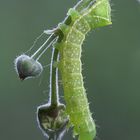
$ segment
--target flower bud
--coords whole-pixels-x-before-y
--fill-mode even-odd
[[[43,69],[41,64],[37,61],[30,57],[24,54],[16,58],[15,63],[15,68],[17,72],[17,73],[19,76],[19,78],[23,80],[27,78],[36,77],[40,75]]]
[[[47,104],[44,105],[40,106],[39,106],[37,110],[37,116],[38,124],[41,130],[43,130],[44,134],[48,137],[50,138],[51,137],[54,135],[56,135],[56,137],[61,137],[64,133],[66,131],[66,127],[68,123],[68,119],[69,120],[67,115],[65,111],[65,105],[61,104],[60,104],[57,106],[51,106]]]

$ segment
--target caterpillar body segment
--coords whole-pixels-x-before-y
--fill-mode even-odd
[[[60,56],[59,69],[61,73],[62,80],[66,104],[66,108],[68,115],[69,113],[71,125],[75,126],[74,127],[74,135],[79,135],[79,140],[83,140],[87,139],[88,140],[92,140],[96,133],[95,126],[94,122],[91,116],[87,99],[85,92],[85,89],[83,83],[83,77],[81,73],[82,69],[82,64],[80,59],[81,57],[81,46],[86,36],[79,31],[75,29],[71,29],[67,35],[66,36],[66,40],[63,40],[59,45]],[[81,34],[79,36],[78,33],[75,37],[76,32]],[[73,35],[74,33],[74,37],[72,37]]]
[[[58,27],[61,31],[63,34],[63,39],[59,42],[55,42],[54,46],[59,49],[60,57],[60,61],[58,65],[58,68],[61,74],[63,86],[64,93],[64,97],[66,102],[66,106],[67,114],[68,114],[70,118],[70,122],[74,127],[74,135],[79,135],[79,140],[92,140],[95,138],[96,134],[96,129],[95,124],[89,109],[89,105],[86,94],[83,81],[82,70],[81,55],[82,49],[81,47],[85,39],[85,35],[92,29],[94,29],[98,27],[109,25],[111,24],[110,15],[110,8],[108,0],[97,0],[92,6],[91,4],[84,9],[86,10],[80,11],[79,11],[74,8],[70,9],[68,13],[68,15],[71,19],[71,23],[70,21],[69,24],[65,24],[65,22],[59,24]]]
[[[92,6],[89,10],[85,11],[85,13],[84,17],[88,22],[91,27],[92,28],[96,28],[112,24],[110,15],[111,11],[110,5],[108,1],[109,0],[97,0],[96,4]]]
[[[112,24],[111,19],[111,9],[110,5],[109,0],[86,0],[88,1],[84,0],[88,3],[88,6],[84,8],[83,9],[85,10],[77,11],[81,16],[81,18],[83,18],[87,21],[90,26],[91,29],[100,27]],[[70,14],[71,16],[71,10],[69,10],[68,15]],[[76,6],[73,10],[76,10]]]

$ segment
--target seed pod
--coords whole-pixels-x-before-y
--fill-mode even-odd
[[[16,58],[15,63],[15,67],[16,71],[19,76],[19,78],[23,80],[27,78],[36,77],[40,75],[43,69],[41,64],[37,61],[30,57],[24,54]]]
[[[66,130],[66,127],[68,123],[68,119],[69,120],[67,115],[65,111],[65,105],[61,104],[60,104],[57,106],[51,106],[47,104],[43,105],[42,105],[38,107],[37,112],[37,118],[38,124],[40,128],[48,138],[52,138],[55,134],[55,137],[62,139],[61,138]]]

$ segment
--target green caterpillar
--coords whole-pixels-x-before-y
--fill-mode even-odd
[[[84,9],[77,5],[73,8],[68,11],[68,18],[62,23],[58,25],[58,27],[61,31],[63,35],[54,45],[59,51],[60,55],[60,61],[58,65],[58,68],[61,74],[64,92],[64,96],[66,103],[66,111],[70,118],[70,122],[73,127],[74,125],[74,135],[79,135],[79,140],[92,140],[95,138],[96,132],[95,124],[92,118],[89,108],[88,99],[87,101],[86,93],[83,82],[83,77],[81,72],[82,70],[82,66],[80,58],[81,58],[81,50],[82,52],[81,46],[83,43],[86,34],[93,29],[111,24],[111,10],[110,5],[108,0],[101,0],[92,1],[90,0],[85,1],[85,7]]]
[[[53,30],[48,30],[43,33],[51,34],[49,38],[42,45],[31,57],[25,54],[18,57],[15,61],[15,67],[18,74],[21,79],[27,79],[27,78],[39,76],[43,69],[42,65],[38,61],[39,59],[49,47],[53,44],[54,48],[53,48],[51,64],[50,73],[50,99],[48,103],[44,105],[39,106],[37,110],[37,118],[39,126],[50,140],[53,136],[56,140],[58,136],[61,140],[61,136],[64,132],[68,122],[69,122],[70,126],[74,126],[74,136],[77,135],[79,136],[79,140],[91,140],[95,139],[96,133],[96,129],[95,124],[90,111],[83,80],[82,72],[81,55],[82,49],[81,47],[85,38],[86,34],[93,29],[111,24],[111,10],[110,5],[108,0],[80,0],[76,6],[68,11],[67,18],[61,23]],[[57,68],[61,75],[63,86],[64,93],[64,97],[66,104],[66,111],[64,105],[60,104],[58,96],[58,81]],[[46,43],[49,46],[45,47]],[[58,134],[53,135],[57,132]]]

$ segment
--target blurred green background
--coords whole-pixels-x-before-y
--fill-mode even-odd
[[[96,121],[98,134],[97,139],[100,140],[136,140],[140,139],[140,61],[140,4],[135,0],[130,0],[126,1],[120,0],[112,0],[112,16],[113,26],[98,29],[89,34],[84,44],[82,60],[83,62],[83,72],[85,79],[85,84],[87,91],[91,110]],[[54,27],[63,20],[68,9],[74,5],[79,0],[43,0],[39,1],[29,0],[0,0],[0,64],[1,62],[0,73],[0,140],[44,140],[46,139],[38,128],[36,120],[36,110],[37,106],[46,102],[48,97],[49,85],[49,67],[45,69],[41,78],[27,80],[23,82],[20,81],[17,76],[14,69],[14,60],[18,54],[19,55],[28,50],[33,43],[36,37],[46,29],[50,29]],[[50,57],[49,52],[42,58],[41,62],[45,65],[50,62]],[[64,140],[72,140],[71,134],[67,133],[64,138]]]

